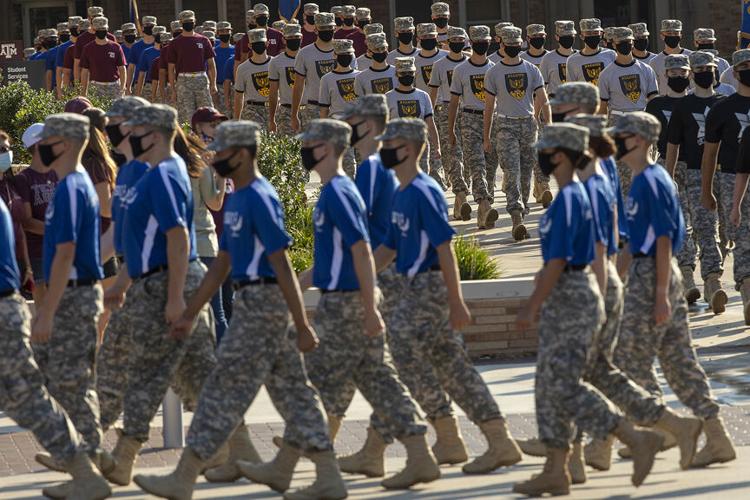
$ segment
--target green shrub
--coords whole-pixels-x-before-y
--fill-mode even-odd
[[[480,280],[497,279],[500,275],[500,273],[497,262],[488,254],[486,250],[482,249],[475,237],[469,237],[459,236],[454,239],[454,247],[461,280]]]

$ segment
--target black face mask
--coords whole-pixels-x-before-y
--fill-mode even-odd
[[[573,45],[575,41],[574,37],[571,35],[567,35],[559,37],[559,45],[564,48],[566,49],[570,49]]]
[[[551,159],[555,152],[551,153],[541,153],[541,151],[538,155],[538,160],[540,169],[543,174],[547,176],[551,175],[553,171],[557,168],[557,165],[553,163]]]
[[[52,148],[58,144],[62,143],[62,141],[58,141],[58,142],[46,145],[38,144],[37,149],[39,153],[40,159],[42,163],[45,167],[49,168],[55,160],[61,156],[61,154],[55,155]]]
[[[598,48],[601,42],[601,36],[597,35],[595,36],[588,36],[584,37],[584,42],[589,48],[594,49]]]
[[[143,33],[146,35],[151,36],[153,33],[153,25],[147,25],[143,27]]]
[[[357,26],[361,29],[365,29],[363,28],[371,23],[371,21],[369,20],[360,20],[362,21],[357,21]]]
[[[564,122],[567,115],[568,114],[564,112],[562,113],[552,113],[551,116],[552,122],[556,123],[563,122]]]
[[[518,56],[520,52],[521,48],[520,46],[505,46],[504,49],[505,54],[510,58],[514,58]]]
[[[359,126],[365,123],[365,120],[351,125],[352,133],[350,141],[350,146],[354,146],[370,133],[370,129],[367,129],[364,134],[359,134]]]
[[[408,45],[412,43],[413,37],[413,33],[409,32],[403,32],[398,34],[398,40],[403,44]]]
[[[76,37],[80,34],[79,33],[78,27],[71,27],[70,30],[71,36]]]
[[[106,39],[107,35],[107,31],[105,30],[97,30],[95,33],[96,38],[102,40]]]
[[[387,59],[388,53],[386,52],[382,52],[378,53],[373,53],[372,55],[372,59],[377,62],[379,63],[383,63]]]
[[[338,17],[335,17],[335,23],[337,27],[340,27],[343,23],[343,22],[342,18]]]
[[[628,150],[626,144],[626,140],[630,137],[615,137],[614,140],[617,150],[616,159],[621,159],[628,154],[635,148]]]
[[[391,169],[401,164],[407,158],[399,159],[398,156],[398,151],[406,146],[401,146],[397,148],[382,148],[379,153],[381,160],[383,164],[386,168]]]
[[[688,88],[689,84],[689,79],[686,77],[668,77],[668,85],[674,92],[678,93],[682,93]]]
[[[131,44],[135,42],[136,38],[137,37],[133,34],[128,34],[123,37],[125,42]]]
[[[53,48],[57,45],[57,41],[53,40],[47,40],[43,42],[43,46],[48,50]]]
[[[65,43],[69,41],[71,36],[72,35],[66,34],[61,34],[59,37],[59,39],[61,43]]]
[[[315,24],[315,18],[313,14],[313,16],[307,15],[309,16],[305,16],[305,19],[308,24],[313,25]]]
[[[675,36],[669,35],[671,36],[665,36],[664,41],[667,46],[672,49],[676,48],[679,44],[681,40],[681,36]]]
[[[154,35],[154,39],[155,43],[161,44],[161,34],[156,34],[158,35]]]
[[[413,85],[415,80],[415,75],[409,74],[405,75],[398,76],[398,80],[401,85],[406,86],[408,87]]]
[[[239,166],[232,166],[230,162],[239,152],[239,150],[232,155],[224,160],[220,160],[214,161],[212,165],[214,169],[218,175],[225,178],[229,176],[235,169],[239,168]]]
[[[531,38],[529,41],[529,45],[534,48],[538,50],[543,48],[545,43],[545,38],[543,37],[534,37],[536,38]]]
[[[693,77],[696,85],[702,88],[707,89],[711,87],[714,83],[715,76],[714,72],[709,70],[709,71],[694,73]]]
[[[105,129],[108,136],[113,147],[117,147],[123,141],[124,137],[121,131],[119,124],[117,125],[108,125]]]
[[[750,86],[750,69],[746,69],[738,72],[739,79],[738,77],[738,79],[742,84],[746,86]]]
[[[254,42],[250,45],[254,53],[259,55],[262,54],[266,51],[267,45],[266,47],[266,42]]]
[[[624,42],[620,42],[616,44],[616,49],[619,54],[623,55],[627,55],[631,54],[633,47],[633,46],[632,42],[626,41]]]
[[[303,166],[307,171],[311,171],[321,162],[323,158],[315,159],[314,151],[319,148],[323,147],[323,144],[313,147],[301,147],[301,158]]]
[[[639,38],[634,41],[634,47],[636,50],[644,52],[648,50],[649,44],[649,39],[647,38]]]
[[[489,42],[476,42],[472,43],[472,50],[477,54],[482,55],[486,54],[489,49]]]
[[[343,19],[343,24],[348,27],[350,27],[354,25],[354,18],[350,18],[348,17]]]
[[[339,54],[341,55],[337,55],[336,59],[337,63],[338,64],[343,67],[349,67],[351,64],[353,60],[353,56],[350,54]]]
[[[184,31],[188,32],[192,32],[195,26],[195,22],[191,21],[187,22],[182,23],[182,27]]]
[[[178,38],[182,33],[181,29],[172,33],[174,39]]]
[[[268,21],[268,16],[257,16],[255,19],[257,26],[264,27],[267,25]]]
[[[231,35],[227,34],[220,34],[222,35],[218,35],[218,39],[223,43],[229,43],[230,39],[231,39]]]
[[[451,51],[452,52],[457,54],[462,52],[465,46],[465,42],[449,42],[449,47]]]
[[[128,138],[134,158],[140,157],[140,156],[148,151],[153,148],[154,144],[153,144],[146,148],[143,147],[142,143],[142,139],[152,133],[148,132],[140,136],[135,136],[131,133]]]
[[[420,41],[420,43],[421,47],[427,51],[431,51],[435,49],[437,45],[437,40],[435,39],[424,39]]]
[[[444,17],[440,17],[442,18],[438,18],[433,21],[438,28],[443,29],[441,28],[446,28],[448,25],[449,19]]]
[[[286,42],[286,47],[291,51],[298,51],[301,45],[301,39],[296,38],[294,39],[287,39]]]
[[[698,44],[698,50],[712,50],[715,48],[715,44],[713,43],[707,43],[705,44]]]
[[[324,30],[326,31],[321,31],[318,33],[318,37],[321,41],[326,42],[330,42],[333,38],[334,34],[332,30]]]

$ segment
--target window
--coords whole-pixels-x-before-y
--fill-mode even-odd
[[[486,24],[493,24],[502,20],[502,10],[501,1],[497,0],[465,0],[467,21],[467,25]]]
[[[211,20],[218,21],[220,16],[218,5],[219,1],[193,0],[181,0],[181,5],[178,11],[187,10],[193,10],[196,14],[196,20],[199,24],[206,20]]]
[[[646,21],[650,19],[650,6],[648,0],[596,0],[594,6],[595,17],[600,18],[603,26],[626,26],[632,22]]]

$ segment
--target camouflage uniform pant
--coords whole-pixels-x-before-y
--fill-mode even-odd
[[[310,380],[320,392],[324,407],[329,414],[337,415],[336,404],[340,402],[342,393],[352,381],[378,414],[394,431],[395,436],[400,437],[424,434],[426,429],[407,390],[398,378],[384,336],[366,337],[363,332],[364,313],[358,292],[335,292],[322,295],[315,316],[315,327],[321,342],[318,349],[306,355],[306,364]]]
[[[291,127],[291,108],[281,105],[279,105],[276,110],[275,120],[276,122],[277,132],[282,135],[291,136],[295,134]]]
[[[536,186],[540,188],[548,188],[550,179],[549,176],[544,175],[542,172],[538,162],[538,155],[536,155],[534,159],[533,171],[535,187]],[[541,130],[544,124],[540,115],[537,119],[537,124],[538,130]],[[539,194],[541,195],[542,191],[540,190]]]
[[[539,437],[549,448],[567,448],[576,435],[576,425],[596,438],[604,439],[618,424],[622,417],[617,409],[594,387],[583,379],[587,371],[604,319],[604,306],[594,274],[589,271],[572,271],[563,273],[555,287],[542,306],[538,328],[539,342],[535,383],[536,413]]]
[[[629,194],[631,184],[632,180],[632,173],[630,169],[627,164],[620,160],[616,160],[616,166],[619,178],[620,178],[620,185],[623,196],[626,200]]]
[[[209,81],[207,75],[195,76],[178,75],[176,85],[177,109],[180,123],[190,122],[193,114],[198,108],[206,106],[213,106],[213,102],[209,88]]]
[[[461,142],[463,143],[465,163],[471,177],[472,193],[475,202],[480,202],[486,200],[493,204],[494,200],[494,190],[498,161],[498,157],[494,149],[488,154],[483,149],[483,115],[463,111],[460,116],[461,126]]]
[[[0,407],[19,425],[31,431],[40,444],[56,459],[63,462],[71,460],[75,454],[79,445],[78,434],[66,414],[57,402],[51,398],[44,384],[44,378],[35,361],[29,341],[31,315],[24,299],[18,293],[0,300]]]
[[[143,85],[142,90],[141,97],[151,102],[153,102],[152,95],[152,84],[149,82],[145,82]]]
[[[243,419],[245,413],[264,383],[273,403],[286,422],[285,439],[296,448],[308,451],[324,451],[333,449],[317,395],[306,376],[302,357],[296,346],[296,331],[292,325],[286,302],[278,285],[247,286],[236,293],[232,321],[219,347],[217,364],[206,381],[187,438],[187,445],[203,460],[211,458]]]
[[[188,409],[194,409],[204,382],[216,364],[215,350],[214,322],[208,305],[204,306],[195,323],[194,330],[187,340],[177,341],[168,336],[169,327],[164,318],[168,285],[168,272],[164,271],[135,282],[129,292],[133,297],[133,312],[131,316],[132,346],[128,370],[129,384],[124,400],[124,434],[144,442],[148,439],[150,424],[170,384]],[[198,287],[205,273],[205,268],[199,261],[192,261],[188,268],[184,293],[186,300]]]
[[[241,120],[250,120],[259,124],[263,129],[267,129],[269,121],[268,116],[268,107],[264,105],[253,104],[245,103],[241,115]]]
[[[216,104],[216,108],[222,113],[229,117],[233,117],[233,114],[229,108],[227,104],[224,92],[223,83],[217,82],[218,92],[218,101]],[[234,91],[230,92],[230,96],[234,96]]]
[[[741,208],[742,221],[738,228],[729,221],[733,199],[735,180],[735,174],[731,173],[718,172],[715,182],[719,187],[718,205],[725,213],[719,212],[720,233],[723,224],[726,243],[734,242],[733,256],[734,260],[733,276],[735,281],[735,287],[738,291],[743,281],[750,276],[750,223],[750,197],[746,192]]]
[[[436,105],[434,117],[438,131],[445,173],[450,183],[454,194],[465,193],[469,190],[464,175],[464,162],[462,140],[461,114],[459,111],[456,120],[456,143],[453,147],[450,142],[450,132],[448,124],[448,104]]]
[[[537,139],[538,129],[536,119],[530,116],[524,119],[509,119],[496,116],[495,119],[498,123],[495,139],[495,146],[501,167],[508,178],[506,184],[507,205],[505,209],[509,212],[519,210],[524,211],[527,207],[530,193],[532,172],[537,156],[533,146]]]
[[[698,247],[698,254],[701,266],[701,276],[705,280],[710,273],[723,273],[723,262],[719,246],[718,218],[715,212],[705,209],[701,202],[701,194],[702,186],[701,171],[697,169],[686,170],[685,181],[687,193],[683,201],[682,189],[680,195],[682,203],[687,205],[688,212],[683,208],[684,213],[689,213],[693,228],[693,235]],[[714,189],[718,195],[718,182],[714,183]]]
[[[629,270],[628,285],[624,301],[623,318],[618,342],[615,352],[615,364],[637,383],[655,396],[661,399],[662,393],[656,378],[653,362],[657,356],[668,384],[683,404],[691,409],[695,415],[701,418],[711,418],[718,415],[719,407],[712,395],[706,376],[698,361],[692,342],[688,321],[688,309],[684,294],[681,275],[676,263],[676,259],[672,259],[668,298],[671,304],[672,317],[662,324],[655,327],[653,317],[656,277],[656,266],[654,258],[635,258]]]
[[[119,82],[105,83],[95,82],[91,81],[89,89],[91,94],[103,99],[110,100],[114,100],[122,97],[122,89]]]
[[[67,287],[55,315],[53,329],[50,341],[46,344],[34,344],[34,351],[37,362],[46,380],[47,389],[52,397],[57,400],[67,413],[83,439],[85,449],[91,452],[100,448],[102,433],[99,404],[95,382],[95,357],[97,337],[97,323],[103,309],[103,293],[100,285],[93,286]]]
[[[353,179],[355,175],[357,166],[357,162],[355,154],[355,149],[352,147],[348,147],[343,151],[342,162],[342,166],[344,171],[347,175]]]
[[[438,143],[433,142],[428,136],[429,150],[429,175],[438,181],[439,184],[443,182],[442,174],[443,170],[442,156],[442,148],[440,148],[440,141],[439,136],[437,137]],[[436,156],[439,149],[441,152],[441,157]]]
[[[694,226],[692,220],[692,212],[690,211],[689,198],[687,191],[687,164],[682,161],[678,161],[676,165],[674,176],[674,181],[678,190],[678,195],[686,226],[686,236],[681,249],[677,252],[676,256],[680,268],[687,267],[694,270],[697,258],[696,237],[694,233]],[[663,166],[663,161],[661,158],[658,163]]]
[[[498,406],[481,377],[470,360],[461,334],[451,328],[449,323],[448,294],[441,272],[430,271],[419,274],[413,278],[399,277],[401,284],[394,290],[398,298],[393,314],[392,325],[389,336],[395,363],[404,382],[429,418],[433,419],[452,414],[447,393],[475,424],[502,417]]]
[[[300,107],[299,114],[300,127],[303,131],[311,121],[316,119],[320,119],[320,110],[319,106],[312,104],[307,103],[304,107]]]

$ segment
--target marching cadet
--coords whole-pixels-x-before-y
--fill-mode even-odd
[[[716,51],[715,47],[716,39],[714,30],[710,28],[699,28],[694,30],[693,35],[694,44],[697,51]],[[719,76],[729,69],[730,65],[727,60],[714,53],[715,59],[717,66],[716,70]]]
[[[93,25],[93,19],[97,17],[103,17],[104,13],[102,7],[96,6],[92,6],[87,9],[88,18],[82,24],[82,29],[78,37],[74,46],[73,75],[75,82],[80,82],[80,60],[82,56],[83,50],[89,43],[93,42],[96,38]],[[117,39],[111,33],[107,33],[106,38],[115,43]]]
[[[338,32],[343,25],[343,11],[344,7],[339,5],[330,7],[330,11],[335,17],[335,27],[336,25],[335,31]]]
[[[614,50],[614,44],[612,40],[612,33],[613,27],[605,27],[604,30],[603,36],[605,43],[605,47],[610,50]]]
[[[92,22],[92,26],[95,31],[95,40],[85,47],[81,53],[80,63],[82,94],[88,96],[89,87],[99,96],[106,99],[116,99],[123,95],[126,84],[125,58],[121,48],[117,43],[107,39],[108,19],[104,17],[96,17]]]
[[[274,57],[283,51],[283,36],[282,32],[269,26],[269,21],[270,11],[267,5],[259,3],[253,6],[253,21],[255,25],[254,29],[262,29],[266,31],[267,41],[267,53]],[[249,41],[249,37],[245,36],[238,46],[241,54],[241,58],[240,62],[244,62],[252,53]]]
[[[569,57],[567,63],[567,81],[576,81],[587,82],[593,85],[598,85],[601,72],[615,61],[617,52],[601,47],[601,42],[603,30],[599,19],[593,18],[580,20],[579,24],[581,32],[580,36],[583,42],[583,48]]]
[[[549,493],[556,495],[569,494],[571,479],[568,470],[570,443],[575,434],[575,424],[599,440],[613,434],[632,447],[634,460],[632,482],[636,486],[640,486],[650,471],[662,441],[661,436],[648,430],[636,430],[606,398],[583,379],[589,365],[588,358],[604,321],[604,305],[596,277],[590,266],[595,257],[593,213],[586,190],[575,174],[588,164],[588,130],[576,125],[555,123],[544,128],[540,140],[535,145],[538,151],[540,168],[548,175],[553,175],[561,191],[540,221],[540,236],[544,266],[537,275],[535,290],[517,315],[517,326],[523,329],[529,328],[541,308],[539,323],[540,347],[537,363],[535,391],[538,433],[547,450],[547,461],[543,472],[527,481],[514,485],[513,492],[534,496]]]
[[[270,60],[269,67],[269,120],[268,124],[270,132],[277,132],[283,135],[292,135],[291,120],[292,95],[295,76],[294,69],[297,55],[303,39],[302,27],[295,23],[290,23],[284,26],[285,51]]]
[[[357,68],[363,72],[370,68],[373,61],[372,52],[367,41],[370,35],[381,33],[383,33],[383,25],[379,23],[374,23],[366,25],[363,30],[365,37],[365,44],[367,48],[366,52],[357,58]],[[387,55],[387,51],[386,54],[381,62],[384,62]],[[386,51],[387,49],[387,41],[386,43]]]
[[[669,114],[665,167],[668,172],[674,172],[684,163],[685,174],[683,182],[678,182],[679,196],[684,216],[691,221],[695,241],[700,249],[698,253],[704,287],[703,296],[715,314],[723,313],[728,299],[720,280],[723,270],[723,259],[718,243],[719,239],[718,222],[716,213],[705,208],[701,202],[701,161],[703,154],[706,130],[706,117],[713,106],[724,98],[714,92],[714,87],[716,63],[712,54],[700,51],[689,55],[690,74],[695,90],[686,96],[675,100],[672,109],[663,115]],[[651,105],[664,98],[660,97],[652,100],[647,107],[648,112]],[[685,271],[681,268],[685,282],[691,282]],[[696,260],[692,260],[690,268],[694,270]],[[664,127],[664,121],[660,120]]]
[[[530,62],[520,59],[521,28],[509,27],[503,29],[502,33],[505,56],[503,60],[490,69],[485,78],[485,102],[483,118],[483,146],[485,153],[490,153],[495,146],[503,173],[508,177],[506,185],[507,204],[506,209],[512,218],[512,235],[517,242],[529,237],[523,222],[523,218],[528,208],[532,171],[535,163],[533,145],[536,141],[538,128],[537,118],[540,114],[545,124],[549,123],[551,114],[543,77],[539,69]],[[574,26],[561,25],[563,36]],[[493,129],[493,120],[497,120],[497,129]],[[494,142],[491,133],[495,133]]]
[[[167,55],[169,84],[172,88],[172,103],[178,110],[180,122],[188,122],[197,108],[205,106],[213,107],[212,96],[217,95],[215,55],[213,45],[205,36],[194,33],[195,23],[195,13],[189,10],[180,12],[179,17],[183,31],[171,44]]]
[[[251,52],[247,39],[247,33],[245,32],[242,36],[240,41],[236,42],[235,49],[233,69],[233,72],[236,73],[238,66],[248,58]],[[257,24],[255,18],[254,10],[251,9],[246,11],[246,22],[247,30],[249,31],[257,28]]]
[[[269,75],[269,64],[272,58],[267,55],[267,39],[266,30],[259,28],[247,32],[252,55],[238,67],[235,77],[234,115],[235,119],[251,120],[265,127],[269,124],[268,113],[270,88]]]
[[[548,52],[544,47],[546,40],[546,27],[542,24],[531,24],[526,27],[527,42],[528,44],[527,50],[521,53],[521,58],[539,67],[541,64],[542,59]]]
[[[414,87],[416,68],[413,57],[397,57],[395,63],[398,86],[392,90],[386,93],[391,117],[412,118],[418,118],[425,121],[430,139],[430,143],[440,147],[439,139],[434,120],[434,112],[429,94]],[[421,168],[433,177],[440,175],[438,171],[433,169],[428,160],[430,157],[441,158],[441,150],[431,153],[429,144],[427,153],[421,156],[420,163]]]
[[[439,186],[419,166],[419,156],[423,154],[427,143],[427,127],[421,120],[395,119],[388,123],[384,134],[375,138],[384,143],[379,154],[384,166],[394,170],[401,186],[393,198],[391,221],[386,238],[375,252],[376,270],[383,270],[395,260],[395,268],[402,282],[401,295],[393,313],[393,327],[388,336],[394,346],[393,355],[402,377],[412,394],[421,401],[445,391],[480,429],[488,444],[487,452],[462,467],[463,472],[469,474],[487,473],[499,468],[513,465],[521,460],[521,453],[509,432],[506,421],[483,380],[470,361],[459,331],[471,322],[471,315],[463,300],[455,257],[451,243],[454,232],[448,221],[448,209],[445,197]],[[434,423],[456,454],[463,448],[454,417],[448,412]],[[435,373],[441,387],[434,387]],[[435,372],[427,371],[424,366],[431,366]]]
[[[355,14],[356,24],[355,31],[349,34],[347,38],[351,39],[354,43],[355,54],[357,58],[366,54],[367,50],[366,41],[366,35],[363,29],[372,22],[371,13],[370,8],[357,8]]]
[[[206,306],[197,317],[192,334],[186,339],[177,339],[169,335],[169,325],[179,320],[185,309],[185,301],[197,288],[206,270],[197,258],[193,222],[193,198],[184,161],[173,150],[174,138],[178,127],[176,111],[167,105],[155,104],[138,108],[124,126],[130,129],[129,141],[133,156],[151,165],[124,200],[123,246],[128,276],[132,283],[126,292],[132,296],[131,333],[131,350],[128,363],[128,385],[123,402],[124,426],[113,452],[117,467],[105,476],[114,484],[125,485],[130,483],[136,455],[149,436],[150,423],[170,386],[174,388],[188,408],[193,410],[204,381],[215,365],[213,321]],[[122,303],[123,298],[112,293],[110,299],[112,303]]]
[[[388,45],[385,33],[378,33],[367,36],[368,51],[372,54],[370,63],[367,68],[358,73],[355,78],[355,91],[358,96],[362,96],[372,94],[385,94],[393,89],[397,86],[396,71],[396,67],[386,62],[388,54]]]
[[[703,449],[697,453],[690,466],[699,467],[733,460],[736,454],[719,415],[719,406],[712,395],[707,378],[696,357],[689,328],[686,303],[680,273],[673,255],[685,237],[685,227],[673,180],[661,166],[650,164],[649,150],[658,138],[660,125],[657,119],[645,112],[633,112],[618,119],[612,132],[616,142],[619,156],[633,171],[633,180],[627,203],[627,213],[629,229],[629,249],[633,259],[629,270],[620,335],[615,352],[615,364],[636,382],[652,394],[661,398],[662,392],[656,379],[652,363],[657,356],[667,381],[681,402],[703,421],[706,443]]]
[[[196,317],[230,274],[238,295],[229,329],[217,354],[217,364],[205,384],[187,436],[187,445],[174,472],[164,476],[136,475],[134,481],[147,492],[166,498],[190,498],[197,478],[206,461],[216,454],[227,439],[236,455],[232,458],[237,478],[247,466],[253,479],[264,466],[253,466],[252,462],[260,462],[244,422],[244,415],[264,383],[276,407],[280,409],[287,425],[284,444],[273,462],[274,484],[280,492],[288,488],[300,452],[304,452],[315,463],[318,474],[314,486],[286,498],[346,498],[346,487],[341,478],[318,398],[306,376],[301,352],[308,352],[316,347],[318,340],[307,319],[300,289],[286,251],[293,241],[285,229],[282,205],[274,188],[260,173],[257,163],[261,126],[252,121],[224,122],[216,128],[216,136],[209,149],[217,152],[213,165],[219,175],[233,180],[236,189],[224,210],[226,224],[217,258],[190,299],[183,315],[172,327],[172,335],[182,339],[189,334]]]
[[[58,30],[53,28],[46,31],[46,36],[43,42],[46,46],[47,50],[44,54],[43,60],[45,61],[45,78],[46,90],[49,91],[56,90],[57,79],[56,78],[56,67],[55,67],[58,48]]]
[[[144,97],[150,99],[153,93],[153,87],[158,83],[153,81],[152,74],[152,67],[155,60],[161,56],[162,40],[162,36],[166,34],[166,27],[162,26],[154,26],[150,31],[154,39],[153,45],[145,49],[137,62],[135,73],[136,87],[132,93],[137,96]]]
[[[57,27],[59,42],[60,44],[56,47],[55,58],[50,61],[52,66],[52,71],[55,75],[54,79],[56,84],[55,88],[58,99],[62,99],[63,91],[63,73],[65,52],[73,43],[71,40],[70,21],[65,21],[67,22],[58,23]]]
[[[646,23],[634,23],[627,26],[633,31],[634,36],[633,51],[633,55],[636,59],[645,64],[649,64],[656,56],[656,54],[649,51],[649,36],[650,34]]]
[[[548,53],[543,57],[539,68],[543,76],[546,91],[549,96],[554,96],[556,90],[559,86],[567,81],[567,61],[570,56],[576,52],[572,47],[575,41],[576,30],[574,21],[555,21],[556,37],[558,45],[557,49]]]
[[[503,49],[501,33],[503,28],[508,27],[512,27],[514,23],[508,22],[498,22],[494,27],[494,34],[495,32],[494,40],[498,47],[496,51],[489,55],[489,60],[495,64],[501,61],[505,56]]]
[[[156,42],[155,38],[154,29],[157,25],[157,18],[153,16],[143,16],[141,21],[142,31],[142,38],[133,44],[128,54],[126,54],[127,66],[127,78],[128,86],[126,92],[130,94],[131,88],[130,82],[136,83],[138,80],[138,76],[140,57],[146,49],[154,47]]]
[[[303,290],[314,284],[322,293],[315,317],[315,327],[321,341],[318,349],[305,356],[309,377],[320,393],[328,415],[330,434],[333,440],[341,423],[341,416],[331,414],[346,388],[352,381],[407,449],[407,460],[405,469],[380,483],[387,489],[404,489],[414,484],[434,481],[440,477],[440,470],[425,438],[426,429],[417,413],[416,406],[396,374],[383,333],[384,326],[377,306],[381,298],[375,282],[375,270],[369,243],[365,206],[354,182],[344,174],[341,164],[342,153],[351,143],[351,127],[341,121],[322,119],[311,122],[301,137],[303,166],[308,170],[315,169],[324,183],[313,216],[315,227],[315,251],[313,268],[303,273],[300,282]]]
[[[227,76],[227,63],[233,61],[235,47],[232,42],[232,27],[231,23],[225,21],[217,22],[217,42],[215,45],[215,58],[217,69],[217,85],[219,101],[218,109],[229,116],[232,115],[233,109],[231,99],[227,103],[225,88],[225,82],[229,76],[230,82],[233,75],[232,70]]]
[[[313,43],[317,40],[316,26],[315,21],[315,15],[319,13],[319,6],[314,3],[305,3],[303,9],[303,16],[302,35],[303,33],[301,47],[304,47]]]
[[[352,5],[343,5],[341,11],[342,24],[338,30],[336,30],[335,39],[340,39],[349,38],[358,31],[355,25],[356,6]]]
[[[656,55],[649,63],[657,76],[658,80],[659,93],[664,96],[667,91],[667,80],[664,66],[664,62],[667,56],[677,54],[689,55],[691,51],[680,46],[680,42],[682,38],[682,23],[680,20],[666,19],[661,21],[661,25],[660,36],[665,45],[664,50]]]
[[[295,78],[293,88],[293,96],[291,118],[291,128],[297,133],[311,121],[320,117],[320,110],[318,101],[320,86],[320,79],[327,73],[333,70],[336,64],[332,40],[334,36],[335,21],[332,13],[323,12],[315,14],[315,22],[318,38],[314,43],[301,49],[295,60]],[[304,102],[305,108],[301,108]]]
[[[75,46],[79,33],[79,29],[83,22],[81,16],[70,16],[68,19],[68,28],[70,32],[70,38],[68,42],[63,42],[58,52],[56,62],[59,72],[57,81],[58,85],[58,98],[61,98],[63,90],[71,85],[73,78],[73,65],[75,50]]]
[[[171,33],[164,33],[159,36],[160,54],[153,62],[151,69],[152,87],[152,94],[150,97],[151,103],[166,103],[170,101],[171,88],[168,83],[167,73],[168,69],[167,54],[174,37]],[[154,86],[154,80],[158,80],[158,85]]]
[[[403,57],[414,57],[418,49],[413,46],[415,30],[413,17],[398,17],[394,19],[394,24],[397,40],[398,38],[398,47],[389,53],[387,60],[390,65],[395,65],[396,58]]]
[[[448,142],[453,148],[457,144],[456,123],[459,116],[459,102],[460,104],[460,123],[461,143],[464,148],[466,163],[470,169],[473,199],[478,204],[477,225],[480,230],[493,228],[498,218],[498,212],[492,205],[494,201],[494,189],[498,159],[495,148],[484,151],[482,144],[484,122],[483,117],[486,99],[485,94],[485,76],[495,65],[487,58],[486,53],[491,39],[489,26],[471,26],[469,35],[472,45],[472,54],[470,58],[457,66],[453,71],[450,87],[451,96],[449,105],[447,129]],[[456,193],[453,215],[455,219],[467,221],[471,218],[471,206],[467,203],[466,190]]]
[[[450,90],[453,76],[456,68],[467,60],[467,56],[463,51],[468,39],[465,29],[451,26],[448,30],[448,42],[449,54],[434,64],[430,80],[430,96],[434,107],[436,124],[438,131],[444,160],[445,173],[457,200],[462,199],[461,203],[455,202],[452,216],[454,220],[464,220],[461,211],[467,196],[468,188],[465,176],[464,154],[462,144],[462,135],[461,118],[457,112],[455,116],[455,124],[453,129],[449,125],[449,107],[452,95]],[[451,142],[451,130],[455,130],[456,142]]]
[[[726,212],[740,212],[745,221],[750,220],[750,202],[746,198],[740,206],[735,176],[740,139],[750,120],[750,50],[742,49],[733,53],[733,71],[739,84],[737,93],[730,96],[715,104],[707,114],[705,120],[705,141],[701,168],[702,172],[702,193],[701,197],[703,206],[713,212],[717,211],[717,197],[714,193],[718,191],[719,224],[720,232],[723,225],[727,242],[722,242],[722,247],[733,240],[734,273],[735,289],[741,292],[745,323],[750,325],[750,228],[746,225],[737,226],[728,221],[724,223]],[[717,172],[717,165],[721,165],[721,169]]]
[[[448,34],[450,18],[450,7],[448,3],[442,2],[436,2],[431,5],[431,21],[437,26],[437,39],[442,49],[447,50],[449,49],[448,44],[449,36]]]

